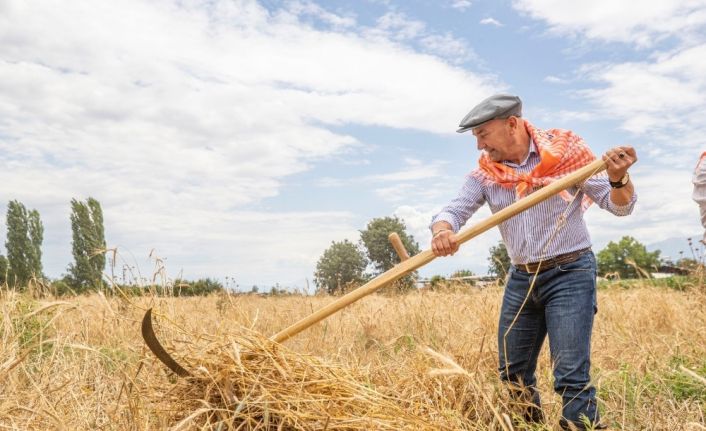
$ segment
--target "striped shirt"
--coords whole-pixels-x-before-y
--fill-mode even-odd
[[[501,223],[499,227],[503,242],[514,265],[541,261],[562,254],[591,247],[591,242],[581,209],[581,203],[584,193],[588,196],[600,207],[618,216],[626,216],[632,212],[637,196],[634,191],[629,203],[621,206],[613,203],[610,198],[611,187],[606,176],[591,177],[578,186],[578,195],[569,203],[555,195]],[[486,184],[474,176],[468,175],[458,195],[433,218],[430,226],[439,221],[445,221],[451,224],[453,231],[457,232],[482,205],[487,202],[493,214],[517,200],[515,188],[507,188],[495,183]],[[526,159],[519,165],[506,161],[502,163],[516,169],[518,173],[529,173],[541,161],[535,145],[530,140],[530,151]],[[558,228],[559,220],[566,211],[566,224]],[[566,190],[573,196],[577,191],[576,186]],[[551,238],[557,228],[559,229],[555,236]]]

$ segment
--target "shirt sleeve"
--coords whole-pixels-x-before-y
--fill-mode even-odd
[[[697,165],[692,178],[693,185],[693,191],[692,198],[699,206],[702,226],[706,229],[706,166],[706,160],[701,160]],[[705,229],[702,241],[706,245],[706,231]]]
[[[629,202],[624,205],[617,205],[611,200],[610,195],[612,188],[607,177],[602,175],[592,177],[587,180],[580,186],[581,190],[597,204],[600,208],[604,209],[617,216],[626,216],[631,214],[637,199],[637,195],[634,190]]]
[[[445,221],[451,224],[453,231],[457,232],[466,222],[486,201],[483,191],[483,187],[480,180],[470,175],[468,175],[464,184],[456,197],[437,214],[433,217],[429,229],[435,223],[441,221]]]
[[[706,160],[699,162],[695,169],[693,174],[692,181],[694,185],[693,192],[693,200],[700,204],[706,205]]]

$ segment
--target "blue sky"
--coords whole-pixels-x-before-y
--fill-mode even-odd
[[[70,198],[95,197],[104,207],[108,246],[118,248],[117,273],[125,263],[149,277],[155,269],[154,255],[164,260],[168,276],[230,278],[244,289],[275,284],[303,288],[311,279],[317,259],[332,241],[358,241],[358,233],[371,218],[398,215],[424,248],[429,248],[428,219],[455,195],[479,155],[471,134],[455,134],[457,124],[473,105],[494,92],[511,91],[524,99],[524,116],[540,127],[568,128],[583,136],[597,154],[623,143],[636,147],[640,159],[632,173],[640,197],[633,216],[619,219],[592,207],[586,215],[596,250],[628,234],[647,244],[700,234],[697,208],[691,200],[691,171],[703,149],[706,101],[706,0],[641,2],[639,8],[610,0],[567,2],[552,0],[483,1],[218,1],[76,1],[65,4],[0,0],[0,203],[16,199],[41,213],[45,227],[44,267],[48,276],[59,277],[71,261],[69,211]],[[436,260],[420,272],[426,276],[467,268],[485,274],[489,247],[500,239],[494,230],[466,244],[455,257]],[[4,216],[0,222],[0,239],[4,243]],[[490,215],[482,208],[474,220]]]

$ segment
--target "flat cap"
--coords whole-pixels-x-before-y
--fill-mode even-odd
[[[513,116],[521,117],[522,113],[522,102],[518,96],[507,94],[497,94],[487,98],[474,107],[461,121],[459,125],[458,133],[462,133],[495,119],[504,119]]]

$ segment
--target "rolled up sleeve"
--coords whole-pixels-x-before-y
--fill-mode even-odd
[[[601,208],[617,216],[626,216],[631,214],[637,201],[637,194],[634,190],[629,202],[624,205],[618,205],[613,202],[610,197],[610,193],[612,189],[610,185],[607,177],[601,176],[596,176],[588,179],[581,187],[582,191],[588,196]]]

